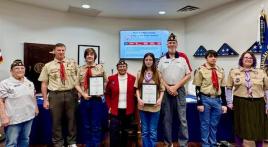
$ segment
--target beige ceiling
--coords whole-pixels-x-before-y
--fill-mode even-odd
[[[106,17],[127,18],[133,18],[168,19],[176,19],[188,17],[202,12],[211,9],[221,6],[230,2],[237,1],[235,0],[8,0],[13,1],[29,5],[50,9],[72,13],[77,13],[82,15],[86,15],[100,17]],[[199,10],[188,12],[182,12],[178,13],[177,10],[188,5],[189,5],[201,8]],[[82,9],[81,6],[82,3],[87,3],[91,5],[91,9]],[[159,15],[157,12],[161,10],[166,11],[166,15]]]

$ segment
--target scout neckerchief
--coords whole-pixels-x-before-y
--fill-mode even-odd
[[[215,88],[218,93],[219,90],[219,84],[218,80],[217,69],[214,67],[210,67],[212,71],[211,74],[211,79],[213,87]],[[203,65],[207,68],[208,68],[206,64]]]
[[[92,68],[95,66],[88,66],[87,69],[87,71],[84,77],[84,90],[88,89],[89,87],[89,83],[88,85],[89,79],[92,75]]]
[[[152,79],[153,76],[151,72],[145,72],[144,79],[146,83],[149,83]]]
[[[65,85],[66,76],[65,72],[65,68],[63,62],[64,64],[64,61],[60,61],[58,62],[60,65],[60,76],[62,84]]]
[[[250,69],[245,69],[245,79],[246,83],[247,91],[249,97],[252,97],[252,83],[250,77]]]

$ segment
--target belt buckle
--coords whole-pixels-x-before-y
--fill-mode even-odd
[[[253,101],[255,99],[251,96],[248,97],[250,101]]]
[[[217,95],[210,95],[210,98],[217,98],[219,96]]]
[[[216,98],[218,96],[209,96],[212,98]]]

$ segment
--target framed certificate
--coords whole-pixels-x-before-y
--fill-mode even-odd
[[[102,77],[90,77],[89,80],[89,84],[88,95],[92,96],[96,96],[103,95],[104,93],[104,77],[100,76]]]
[[[141,97],[145,104],[156,104],[157,100],[157,85],[155,84],[142,84],[142,95]]]

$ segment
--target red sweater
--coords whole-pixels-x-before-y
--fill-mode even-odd
[[[108,77],[108,82],[106,88],[105,96],[108,107],[109,108],[111,108],[111,114],[116,116],[118,115],[118,111],[119,93],[119,87],[118,74],[114,74],[114,75]],[[128,73],[127,74],[128,78],[127,79],[127,94],[126,115],[128,115],[133,114],[136,107],[135,88],[134,86],[136,77]]]

